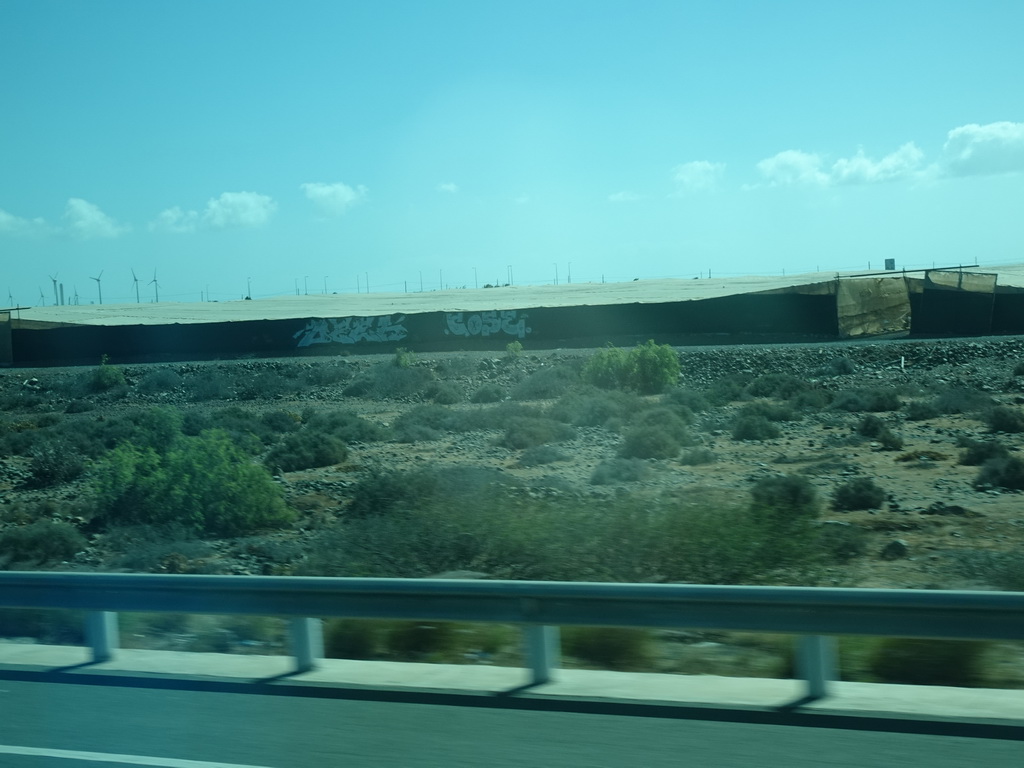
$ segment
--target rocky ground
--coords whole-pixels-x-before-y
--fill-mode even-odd
[[[386,440],[353,444],[344,464],[279,474],[289,504],[300,511],[300,522],[291,530],[268,533],[261,548],[230,541],[207,542],[200,559],[204,568],[221,573],[288,573],[316,532],[345,516],[353,485],[368,471],[456,464],[491,467],[523,481],[535,495],[579,499],[707,486],[743,496],[758,478],[783,473],[807,476],[825,502],[820,525],[851,526],[864,533],[865,548],[847,562],[828,563],[814,577],[820,585],[897,588],[998,588],[984,568],[964,567],[980,552],[1019,553],[1024,537],[1024,511],[1019,490],[975,486],[979,468],[959,463],[963,439],[998,440],[1014,453],[1024,444],[1024,433],[994,435],[984,416],[988,407],[1024,404],[1024,380],[1014,370],[1024,358],[1024,339],[1014,337],[790,345],[679,348],[682,387],[705,392],[725,376],[755,377],[768,373],[788,373],[830,393],[862,389],[888,389],[898,394],[900,408],[876,414],[903,442],[898,451],[856,433],[864,414],[826,407],[808,410],[800,420],[781,422],[779,437],[758,441],[733,440],[730,424],[749,398],[742,398],[698,414],[693,430],[718,459],[711,464],[687,465],[676,459],[647,460],[651,473],[639,482],[595,486],[590,480],[600,462],[615,456],[622,436],[604,427],[579,427],[572,439],[559,445],[564,459],[539,466],[523,466],[522,451],[502,446],[495,430],[449,433],[407,444]],[[422,391],[380,398],[342,394],[355,378],[381,365],[381,356],[345,356],[123,366],[124,384],[96,395],[75,387],[86,371],[77,368],[13,369],[0,373],[3,430],[6,434],[112,418],[140,407],[173,406],[186,411],[236,407],[297,413],[344,407],[385,428],[432,396]],[[124,567],[123,546],[88,528],[74,506],[88,489],[88,476],[43,488],[31,486],[31,457],[8,448],[0,458],[0,532],[25,523],[22,510],[46,504],[51,516],[83,527],[89,545],[71,561],[45,567],[97,569]],[[484,384],[507,393],[542,369],[578,365],[592,350],[415,354],[405,361],[411,369],[423,369],[430,381],[446,383],[450,409],[488,408],[468,401]],[[887,493],[886,503],[875,509],[838,512],[827,503],[838,486],[854,477],[872,477]],[[990,399],[989,406],[920,419],[908,418],[911,404],[928,402],[948,390],[969,391]],[[145,569],[175,572],[193,567],[188,554],[153,562]],[[675,669],[691,663],[678,647]],[[222,382],[208,391],[194,382]],[[550,399],[530,403],[544,408]],[[152,385],[164,375],[165,386]]]

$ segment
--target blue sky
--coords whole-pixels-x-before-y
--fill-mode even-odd
[[[397,1],[3,0],[0,9],[0,290],[0,304],[53,304],[52,275],[83,303],[97,302],[100,272],[104,303],[135,302],[134,269],[143,301],[219,299],[324,291],[400,291],[513,281],[517,284],[590,281],[877,268],[889,257],[903,267],[1024,262],[1024,2],[813,2]]]

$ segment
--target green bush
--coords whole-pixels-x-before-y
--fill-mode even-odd
[[[755,541],[751,542],[752,549],[758,558],[777,567],[799,566],[814,556],[815,532],[814,523],[820,512],[820,503],[817,491],[807,478],[801,475],[775,475],[760,479],[751,488],[750,517],[758,532]]]
[[[185,377],[184,388],[192,402],[204,402],[229,399],[234,393],[232,380],[221,371],[211,368],[205,368],[193,376]]]
[[[300,418],[295,414],[279,410],[265,412],[260,416],[260,420],[263,425],[274,433],[281,434],[293,432],[297,431],[300,427]]]
[[[982,662],[989,644],[981,641],[965,641],[899,638],[884,638],[878,643],[869,663],[869,669],[881,682],[917,685],[931,685],[969,687],[979,685],[982,673]]]
[[[870,478],[863,477],[852,480],[836,488],[832,497],[832,507],[837,510],[862,510],[880,508],[886,499],[886,492]]]
[[[629,379],[630,386],[643,394],[656,394],[664,392],[678,383],[680,368],[679,355],[669,345],[656,345],[653,340],[648,340],[646,343],[635,348],[630,352]]]
[[[1024,490],[1024,461],[1014,455],[1003,458],[993,458],[984,462],[974,482],[974,486],[979,489],[998,487],[1016,490]]]
[[[331,435],[346,443],[363,443],[383,440],[386,436],[386,431],[376,424],[358,416],[350,411],[339,410],[322,412],[307,412],[303,414],[303,420],[310,431]]]
[[[818,410],[829,407],[833,401],[833,393],[827,390],[818,388],[814,388],[799,392],[792,397],[788,401],[792,407],[801,411],[811,411]]]
[[[117,447],[95,467],[92,481],[96,520],[104,525],[179,523],[188,529],[216,536],[234,536],[258,529],[283,525],[291,521],[292,513],[284,504],[280,489],[262,467],[256,466],[223,432],[211,431],[194,438],[182,437],[164,454],[128,443]]]
[[[433,371],[428,368],[416,365],[403,366],[397,362],[402,358],[396,355],[396,362],[376,365],[368,371],[356,377],[343,391],[344,395],[350,397],[365,397],[379,399],[407,398],[419,394],[436,379]]]
[[[789,519],[811,519],[817,516],[820,510],[820,503],[817,491],[808,479],[801,475],[776,475],[759,479],[751,488],[752,509],[759,513],[784,516]]]
[[[861,435],[870,438],[876,438],[881,436],[888,429],[886,424],[878,417],[874,415],[866,415],[856,428],[856,432]]]
[[[516,483],[498,470],[464,465],[456,465],[448,467],[430,467],[412,471],[391,471],[371,470],[356,484],[347,514],[352,517],[366,517],[397,513],[429,505],[436,501],[452,501],[458,498],[478,498],[500,492],[501,487]]]
[[[595,468],[590,478],[590,484],[597,485],[606,485],[633,482],[638,482],[645,479],[649,475],[650,469],[644,461],[634,458],[614,458],[601,461]]]
[[[658,394],[677,384],[680,371],[678,354],[668,345],[656,345],[652,339],[628,352],[611,346],[594,354],[583,368],[583,379],[592,385],[607,389],[624,388],[633,389],[643,394]]]
[[[28,567],[38,567],[51,563],[71,560],[87,547],[87,541],[75,527],[67,523],[42,520],[28,525],[4,529],[0,535],[0,561],[5,569],[15,566]]]
[[[590,390],[581,392],[572,392],[565,395],[553,404],[548,411],[549,417],[578,426],[586,426],[599,427],[606,426],[614,420],[625,419],[642,405],[642,401],[635,395],[615,390],[610,391]]]
[[[822,551],[832,560],[838,563],[847,563],[853,559],[864,554],[867,546],[867,533],[858,526],[831,521],[827,524],[822,525],[819,531],[819,545]]]
[[[271,450],[264,460],[265,467],[276,472],[291,472],[310,468],[330,466],[341,463],[347,458],[348,452],[347,445],[332,434],[320,434],[309,431],[302,431],[286,435],[282,441]]]
[[[31,453],[29,485],[36,488],[48,487],[69,482],[81,476],[85,470],[85,462],[80,454],[61,442],[52,441],[35,447]]]
[[[886,389],[877,388],[873,389],[846,390],[838,393],[830,405],[833,409],[851,412],[877,412],[898,410],[900,406],[900,401],[895,389]]]
[[[511,420],[500,442],[503,446],[513,449],[524,449],[548,443],[565,441],[571,439],[575,433],[571,427],[550,419],[540,418],[518,417]]]
[[[183,379],[178,373],[167,368],[158,368],[147,372],[140,380],[137,386],[138,391],[144,394],[154,394],[173,391],[182,385]]]
[[[711,405],[703,394],[697,391],[688,388],[678,387],[665,393],[663,400],[666,404],[680,406],[687,408],[691,413],[700,413],[710,409]]]
[[[612,389],[625,388],[628,384],[629,355],[625,350],[610,345],[591,356],[585,363],[582,373],[583,380],[592,385],[604,389]]]
[[[497,384],[488,383],[481,386],[471,395],[470,402],[479,404],[482,403],[494,403],[499,402],[505,398],[505,389]]]
[[[564,653],[585,663],[604,668],[616,670],[638,670],[648,668],[651,660],[650,634],[647,630],[625,627],[586,627],[572,626],[563,628],[561,633],[562,647]]]
[[[187,413],[181,421],[181,432],[186,435],[197,436],[204,432],[216,429],[227,435],[238,448],[251,455],[256,455],[262,452],[266,446],[278,439],[278,434],[266,425],[254,411],[236,405],[211,411],[201,410],[193,410]],[[126,440],[140,447],[151,447],[162,453],[170,443],[163,443],[160,447],[147,440],[140,440],[138,434],[130,433]]]
[[[679,459],[680,464],[689,466],[704,465],[714,463],[718,460],[718,456],[710,449],[705,447],[698,447],[683,452]]]
[[[124,386],[126,382],[123,371],[120,367],[107,364],[106,354],[104,355],[100,365],[91,372],[89,383],[90,389],[95,392],[106,392],[118,386]]]
[[[942,391],[934,400],[934,405],[941,414],[957,414],[970,413],[983,410],[992,406],[992,398],[988,395],[977,390],[965,388],[949,388]]]
[[[448,405],[463,401],[464,397],[461,388],[449,381],[438,381],[427,386],[424,392],[427,398],[436,403]]]
[[[741,416],[734,421],[732,429],[732,439],[739,441],[760,441],[777,438],[781,435],[781,430],[763,415],[753,415],[751,416]]]
[[[987,423],[991,431],[995,432],[1014,433],[1024,432],[1024,412],[1018,409],[1007,406],[997,406],[989,411],[986,418]]]
[[[793,407],[787,404],[776,404],[764,401],[757,401],[744,406],[738,413],[737,418],[741,419],[753,417],[762,417],[772,422],[787,422],[800,420],[801,416]]]
[[[746,393],[745,388],[751,378],[749,374],[733,374],[721,378],[712,383],[706,393],[707,400],[714,406],[722,406],[743,398]]]
[[[625,434],[618,451],[619,456],[625,458],[648,459],[671,459],[678,455],[682,446],[671,430],[658,427],[639,427],[628,430]]]
[[[857,368],[853,361],[844,356],[838,356],[833,358],[822,368],[814,373],[818,376],[827,376],[832,377],[852,374],[856,372]]]
[[[957,441],[959,446],[964,449],[959,456],[958,463],[962,465],[973,466],[979,466],[992,459],[1004,459],[1010,455],[1009,449],[1003,444],[995,440],[988,440],[978,441],[968,438],[962,438]]]
[[[756,398],[775,398],[787,400],[808,389],[810,385],[804,380],[788,374],[767,374],[758,377],[749,382],[746,388],[747,395]]]
[[[940,411],[933,402],[911,401],[906,405],[906,419],[913,421],[920,421],[933,419],[940,415]]]
[[[856,428],[857,433],[880,443],[883,450],[899,450],[904,446],[901,438],[891,431],[887,424],[875,415],[868,414],[859,424]]]
[[[568,454],[553,445],[546,444],[529,448],[523,451],[519,459],[519,465],[525,467],[544,465],[560,461],[565,461],[570,458]]]
[[[511,400],[522,401],[551,399],[561,395],[578,384],[579,376],[575,368],[564,364],[543,367],[528,376],[513,387],[510,393]]]

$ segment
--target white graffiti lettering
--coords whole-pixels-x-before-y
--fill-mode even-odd
[[[297,346],[301,348],[317,344],[331,343],[352,344],[365,341],[372,342],[385,342],[402,340],[408,335],[404,325],[405,315],[387,315],[371,317],[354,317],[319,319],[310,320],[304,328],[294,334],[293,338],[299,339]]]
[[[527,315],[514,310],[491,311],[465,316],[465,313],[446,313],[446,334],[461,336],[481,336],[485,337],[502,333],[519,338],[523,338],[532,331],[526,324]]]

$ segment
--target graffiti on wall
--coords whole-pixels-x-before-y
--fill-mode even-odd
[[[513,310],[490,311],[472,314],[467,317],[464,313],[447,313],[445,334],[463,336],[481,336],[486,337],[501,333],[523,339],[531,330],[526,324],[527,314]]]
[[[294,334],[293,338],[299,339],[297,346],[301,348],[317,344],[331,343],[350,344],[361,342],[387,342],[403,340],[408,334],[404,324],[406,316],[399,314],[368,317],[355,317],[316,319],[310,320],[304,328]]]

